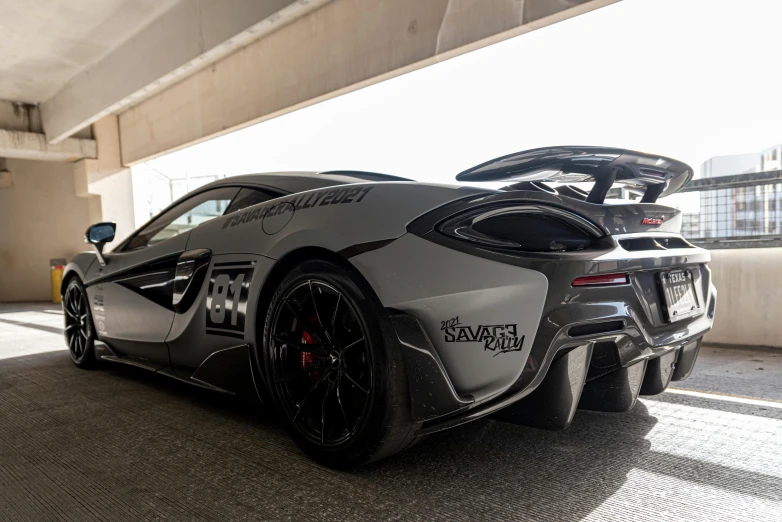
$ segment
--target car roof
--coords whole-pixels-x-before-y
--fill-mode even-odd
[[[227,177],[211,183],[201,188],[201,190],[223,186],[236,186],[247,185],[265,187],[289,193],[295,193],[338,185],[356,183],[394,181],[415,181],[410,179],[386,174],[360,171],[346,171],[302,172],[281,172],[250,174]]]

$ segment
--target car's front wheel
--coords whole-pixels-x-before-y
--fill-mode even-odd
[[[64,335],[72,361],[78,366],[84,368],[93,365],[95,361],[94,345],[95,331],[90,311],[89,301],[84,287],[78,277],[72,277],[68,283],[62,298],[62,303],[64,315]]]
[[[397,344],[387,335],[390,324],[387,313],[365,282],[348,268],[325,259],[302,262],[285,276],[273,296],[265,319],[262,361],[268,390],[292,438],[310,456],[329,466],[351,467],[387,456],[407,447],[414,440],[404,364]]]

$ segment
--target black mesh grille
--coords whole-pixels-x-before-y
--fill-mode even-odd
[[[678,248],[695,248],[692,244],[681,238],[675,237],[639,237],[637,238],[623,239],[618,242],[625,250],[630,251],[657,250],[664,250]]]
[[[473,225],[473,230],[488,236],[514,242],[520,245],[524,250],[541,252],[550,251],[572,251],[585,249],[589,247],[592,240],[579,230],[555,218],[543,215],[527,214],[509,214],[489,218],[478,222]]]

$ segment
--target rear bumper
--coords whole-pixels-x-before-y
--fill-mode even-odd
[[[406,314],[394,315],[392,320],[401,344],[409,374],[413,416],[421,425],[421,434],[443,430],[490,415],[504,420],[547,429],[563,429],[570,423],[577,408],[607,411],[626,411],[634,405],[639,394],[661,394],[671,381],[686,379],[693,369],[703,335],[711,329],[716,301],[716,290],[710,282],[710,272],[705,264],[690,267],[698,274],[697,289],[704,311],[701,315],[674,324],[664,323],[656,300],[650,298],[648,285],[653,283],[654,271],[635,273],[631,285],[614,288],[590,289],[581,296],[583,303],[578,302],[578,296],[550,294],[546,308],[549,312],[542,317],[529,357],[519,379],[502,394],[480,403],[459,395],[452,385],[434,349],[417,321]]]

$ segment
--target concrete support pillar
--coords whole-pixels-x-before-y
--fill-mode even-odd
[[[110,114],[93,124],[93,133],[98,144],[98,159],[82,159],[74,164],[74,183],[76,196],[90,198],[90,222],[112,221],[117,223],[117,236],[114,245],[128,236],[135,228],[132,181],[130,169],[122,166],[120,155],[118,122],[116,116]]]
[[[57,162],[16,159],[8,159],[6,163],[7,173],[5,177],[7,182],[0,185],[0,302],[19,301],[49,301],[51,297],[50,276],[50,260],[60,258],[70,259],[76,254],[89,248],[83,241],[85,231],[91,220],[89,215],[99,209],[100,197],[85,199],[76,196],[74,182],[74,164]]]
[[[110,116],[95,122],[93,130],[97,143],[97,159],[82,159],[73,163],[53,161],[51,154],[28,155],[5,160],[0,175],[0,301],[48,301],[51,297],[49,268],[51,259],[61,258],[70,259],[77,253],[89,249],[83,240],[85,231],[92,222],[115,221],[118,226],[117,241],[131,233],[134,228],[133,195],[130,170],[121,166],[117,117]],[[14,122],[8,118],[4,122]],[[94,147],[96,142],[89,140]]]

